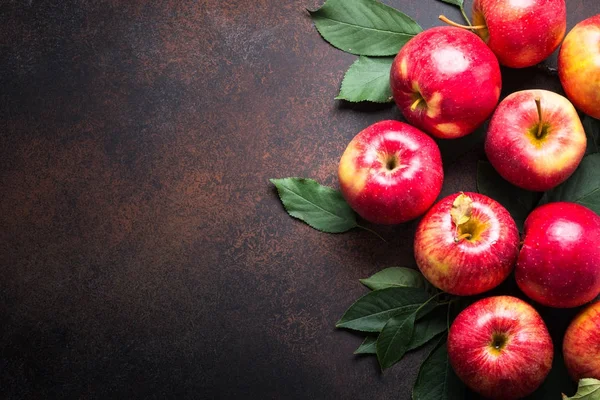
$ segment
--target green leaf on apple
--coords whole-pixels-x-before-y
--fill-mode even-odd
[[[392,287],[406,287],[423,288],[426,286],[425,279],[421,273],[415,269],[400,267],[391,267],[380,271],[368,278],[359,280],[364,285],[373,290],[377,290]]]
[[[354,352],[354,354],[376,354],[376,347],[377,337],[375,336],[367,336],[361,344]]]
[[[586,154],[591,154],[600,152],[600,120],[591,117],[585,114],[582,118],[582,122],[586,135],[587,139],[587,143]]]
[[[403,13],[376,0],[327,0],[324,5],[315,11],[309,11],[318,31],[325,40],[335,47],[351,54],[373,56],[395,56],[403,45],[414,36],[423,30],[414,20]]]
[[[373,291],[361,297],[353,304],[348,309],[337,323],[335,327],[350,329],[365,332],[380,332],[383,328],[389,319],[396,315],[414,311],[419,308],[422,304],[428,300],[429,296],[423,289],[406,287],[393,287],[384,289]]]
[[[336,99],[346,100],[352,102],[370,101],[371,102],[384,103],[393,101],[390,83],[390,71],[393,60],[393,57],[377,57],[377,58],[361,56],[350,66],[343,79],[340,92]]]
[[[341,233],[357,227],[356,215],[344,199],[340,192],[331,188],[322,185],[311,179],[301,178],[270,179],[276,187],[283,205],[290,216],[301,220],[317,230],[330,233]]]
[[[434,348],[420,367],[419,373],[412,392],[412,400],[461,400],[465,398],[465,386],[455,374],[449,362],[446,344],[447,339],[447,335],[443,335]]]
[[[563,394],[563,399],[566,400],[577,400],[575,399],[584,400],[596,400],[600,399],[600,380],[595,379],[591,378],[585,378],[580,380],[579,379],[578,389],[577,393],[573,397],[568,397]]]
[[[585,156],[576,170],[569,179],[555,188],[545,192],[540,202],[542,204],[559,201],[566,201],[578,203],[589,208],[600,215],[600,153]]]
[[[477,184],[478,192],[492,198],[504,206],[509,212],[516,222],[518,229],[522,232],[524,222],[531,211],[535,208],[539,201],[542,194],[525,190],[517,187],[511,184],[499,175],[490,163],[485,161],[479,161],[477,169]]]

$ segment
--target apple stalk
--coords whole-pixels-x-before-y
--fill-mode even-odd
[[[535,101],[539,119],[538,126],[536,136],[539,140],[541,137],[543,128],[542,113],[541,102],[541,98],[536,96]]]
[[[486,26],[485,25],[481,25],[469,26],[460,24],[453,21],[449,19],[445,16],[440,14],[439,18],[441,21],[447,24],[452,26],[469,30],[477,30],[486,28]]]

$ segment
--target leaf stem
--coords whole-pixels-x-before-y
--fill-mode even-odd
[[[380,235],[375,231],[364,226],[360,225],[357,224],[357,227],[364,230],[369,232],[373,234],[379,238],[387,244],[389,242],[386,240]]]
[[[432,296],[420,306],[416,309],[415,314],[416,314],[426,305],[434,299],[439,296],[443,294],[445,294],[445,292],[440,292]]]
[[[476,30],[483,29],[487,26],[483,25],[478,25],[474,26],[470,25],[462,25],[450,20],[446,17],[444,15],[440,15],[439,18],[442,21],[448,24],[449,25],[460,28],[471,30]]]
[[[462,5],[461,4],[460,9],[461,13],[463,17],[469,26],[472,26],[472,24],[467,15],[464,9],[464,6]]]

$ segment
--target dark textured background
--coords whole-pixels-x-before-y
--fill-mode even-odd
[[[0,395],[1,399],[192,398],[320,399],[381,398],[408,399],[424,351],[413,353],[385,374],[379,373],[374,357],[358,358],[351,355],[362,339],[332,327],[349,304],[366,291],[356,280],[389,265],[414,265],[411,247],[415,224],[375,228],[390,241],[388,245],[363,230],[340,235],[322,234],[287,216],[267,178],[305,175],[336,187],[337,161],[350,139],[365,126],[385,118],[401,118],[395,107],[355,105],[334,101],[343,73],[356,57],[334,49],[319,37],[305,9],[318,7],[320,0],[90,1],[2,0],[0,4]],[[482,156],[481,145],[458,157],[466,143],[444,145],[446,176],[442,195],[475,188],[475,161]],[[433,0],[388,0],[427,28],[438,25],[438,13],[460,20],[458,10]],[[536,87],[560,90],[558,80],[538,68],[504,72],[504,92]],[[569,27],[600,10],[594,0],[568,0]]]

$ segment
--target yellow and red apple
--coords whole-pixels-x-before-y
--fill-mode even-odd
[[[565,308],[580,306],[594,299],[600,292],[600,216],[591,210],[579,204],[567,202],[557,202],[546,204],[535,209],[527,218],[524,225],[523,245],[520,251],[515,270],[515,275],[518,286],[527,296],[541,304],[552,307]]]
[[[498,102],[501,90],[501,75],[497,59],[487,46],[474,34],[463,29],[452,27],[437,27],[421,32],[405,44],[394,60],[391,70],[390,82],[395,102],[410,124],[436,137],[447,139],[460,137],[471,133],[490,116]]]
[[[516,186],[533,191],[546,191],[565,181],[575,170],[585,154],[587,142],[585,132],[577,112],[568,99],[553,92],[542,90],[526,90],[513,93],[504,99],[496,109],[488,127],[488,132],[485,144],[485,152],[490,162],[502,177]]]
[[[342,193],[347,202],[361,217],[370,222],[382,224],[397,224],[411,220],[426,212],[440,193],[443,181],[443,171],[440,151],[436,143],[426,134],[408,124],[397,121],[388,120],[376,123],[368,127],[355,136],[345,150],[340,161],[338,174]]]
[[[550,56],[559,46],[566,32],[566,7],[565,0],[474,0],[472,10],[473,24],[484,28],[474,30],[487,44],[498,58],[500,64],[514,68],[520,68],[532,66],[539,63]]]
[[[551,369],[553,357],[553,343],[542,318],[529,304],[517,298],[509,296],[499,296],[486,298],[469,306],[458,315],[450,329],[448,339],[448,354],[450,363],[459,378],[465,382],[468,387],[489,399],[509,400],[522,398],[533,392],[544,380]]]
[[[436,287],[446,292],[457,295],[475,295],[492,289],[506,279],[512,270],[518,256],[519,236],[515,222],[507,210],[495,200],[478,193],[457,193],[443,199],[433,206],[420,222],[415,236],[414,251],[417,264],[424,276]]]
[[[559,78],[568,98],[583,112],[595,118],[600,118],[600,13],[577,24],[566,37],[559,53],[558,66]]]
[[[600,379],[600,302],[595,302],[587,307],[576,316],[569,326],[565,334],[563,341],[563,352],[565,364],[570,375],[575,381],[584,378],[591,378]]]

